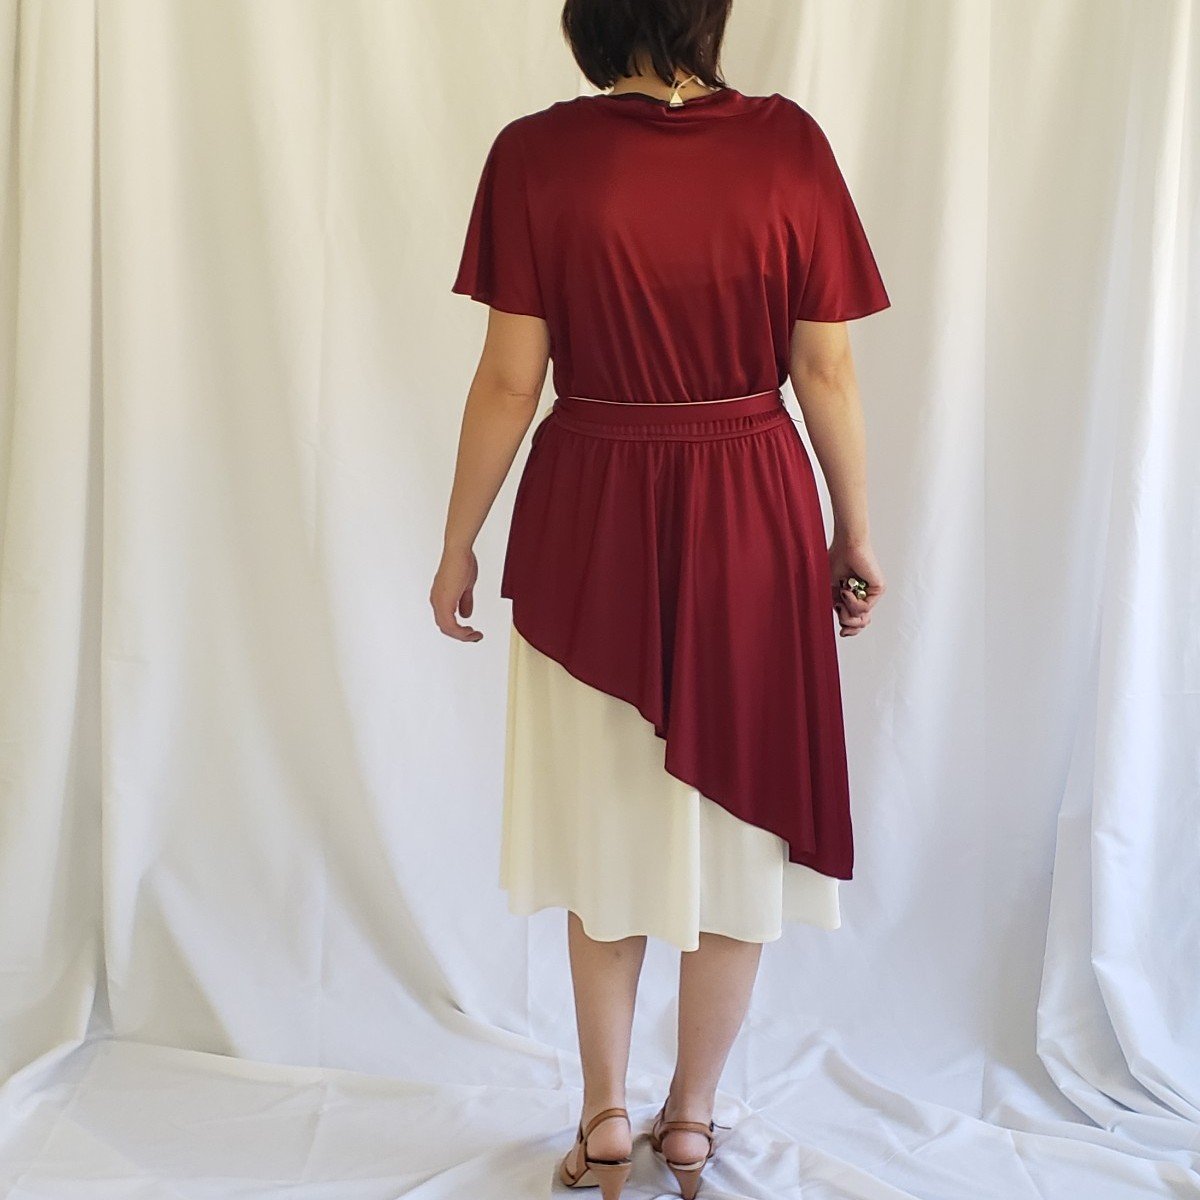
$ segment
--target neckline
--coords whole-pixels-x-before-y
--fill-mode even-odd
[[[631,114],[637,113],[655,118],[675,120],[685,116],[715,114],[736,111],[738,101],[743,99],[742,94],[728,84],[716,90],[687,99],[683,99],[681,104],[671,107],[669,99],[634,90],[618,92],[599,92],[590,97],[591,101],[609,105],[614,105]]]
[[[599,94],[611,99],[622,99],[628,97],[634,97],[669,106],[669,98],[656,96],[636,90],[625,90],[621,92],[606,91]],[[691,106],[713,100],[725,93],[734,90],[726,85],[694,97],[686,98],[681,97],[682,103],[676,107]]]

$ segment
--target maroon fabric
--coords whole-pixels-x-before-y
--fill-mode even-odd
[[[505,311],[544,317],[552,342],[554,393],[644,402],[736,397],[784,384],[794,320],[842,321],[879,311],[890,303],[848,189],[824,133],[805,109],[782,95],[749,96],[728,88],[686,101],[678,110],[640,92],[577,97],[511,120],[496,136],[484,162],[453,290]]]
[[[477,189],[453,292],[547,321],[553,359],[554,409],[537,427],[517,490],[501,584],[520,634],[583,681],[635,705],[665,741],[665,768],[734,814],[787,840],[790,859],[837,878],[851,878],[852,839],[831,582],[817,482],[804,444],[781,402],[794,320],[849,320],[890,304],[846,185],[822,131],[806,110],[779,94],[759,98],[725,88],[676,107],[641,93],[576,97],[507,123],[491,145]],[[671,404],[744,396],[715,405]]]
[[[815,477],[801,439],[776,389],[761,396],[714,405],[607,405],[561,397],[537,428],[516,495],[500,594],[513,600],[513,622],[524,637],[587,684],[634,704],[665,742],[665,769],[743,819],[787,840],[790,860],[845,879],[851,877],[852,837],[840,691],[827,554]]]

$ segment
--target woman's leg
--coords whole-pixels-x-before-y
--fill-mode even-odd
[[[665,1120],[695,1120],[706,1124],[712,1117],[718,1083],[728,1056],[748,1009],[762,950],[762,943],[741,941],[713,933],[700,932],[698,950],[681,952],[679,977],[678,1040],[677,1062],[666,1105]],[[663,1151],[670,1160],[682,1162],[702,1158],[709,1148],[706,1136],[690,1131],[672,1131],[663,1138]]]
[[[605,1108],[626,1105],[626,1080],[637,986],[646,948],[645,934],[612,941],[596,941],[587,935],[577,914],[568,909],[568,945],[584,1086],[582,1122],[585,1126],[591,1117]],[[600,1122],[588,1138],[587,1150],[592,1158],[623,1158],[631,1151],[631,1130],[625,1120],[619,1118]]]

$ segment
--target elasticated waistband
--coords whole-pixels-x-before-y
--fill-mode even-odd
[[[726,400],[692,402],[634,403],[609,402],[574,396],[557,396],[549,415],[564,428],[600,437],[634,440],[652,439],[687,440],[707,440],[743,436],[791,419],[784,406],[781,389],[776,389]]]

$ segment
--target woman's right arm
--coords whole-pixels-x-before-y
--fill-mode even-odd
[[[550,344],[547,324],[542,318],[489,308],[487,331],[479,363],[465,403],[441,556],[429,596],[436,625],[444,634],[461,641],[479,641],[483,632],[458,620],[458,616],[470,617],[473,612],[473,592],[477,571],[474,541],[510,469],[519,446],[534,417],[548,369]]]

